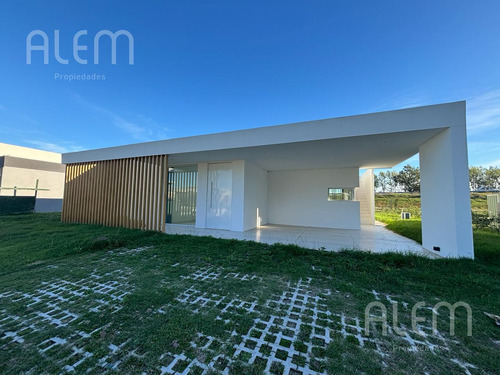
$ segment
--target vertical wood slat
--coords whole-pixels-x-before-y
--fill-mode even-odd
[[[138,187],[139,185],[137,197],[138,197],[138,205],[139,207],[137,215],[137,219],[138,223],[136,224],[138,228],[143,229],[144,211],[144,184],[145,180],[144,176],[145,170],[144,162],[144,158],[140,158],[139,161],[139,167],[138,171],[139,175],[138,176],[139,182]]]
[[[124,166],[123,159],[119,159],[121,160],[118,160],[118,179],[117,184],[118,188],[117,199],[116,216],[115,221],[115,226],[122,226],[122,210],[125,204],[125,202],[123,202],[123,189],[124,191],[123,180]]]
[[[149,224],[149,230],[153,230],[152,229],[155,225],[154,221],[155,209],[155,187],[157,182],[156,179],[156,156],[151,156],[151,167],[150,190],[150,200]]]
[[[92,191],[92,193],[94,197],[92,206],[90,223],[92,224],[96,224],[97,223],[97,219],[99,200],[99,192],[98,185],[100,180],[99,177],[100,168],[99,164],[95,163],[94,164],[94,183]]]
[[[111,164],[109,160],[105,161],[105,163],[106,168],[105,171],[105,183],[104,187],[105,193],[105,212],[104,225],[109,226],[110,226],[110,220],[111,214],[110,210],[111,202],[111,188],[112,190],[111,183],[111,174],[110,176],[111,168]]]
[[[168,179],[168,155],[155,155],[142,157],[101,161],[70,164],[66,165],[64,198],[61,218],[62,222],[75,222],[150,230],[165,231]]]
[[[70,203],[70,220],[74,221],[76,218],[75,219],[76,205],[76,201],[75,197],[76,193],[76,187],[75,182],[76,176],[77,164],[73,166],[72,165],[71,172],[71,181],[70,179],[71,192],[73,200]]]
[[[119,201],[119,186],[120,160],[117,160],[115,165],[116,167],[113,171],[113,177],[112,184],[113,190],[112,194],[113,200],[112,198],[111,226],[117,226],[118,213]]]
[[[68,179],[66,185],[67,189],[65,189],[65,193],[68,195],[69,199],[66,203],[66,206],[64,203],[65,200],[63,200],[63,206],[65,206],[68,208],[65,210],[66,214],[65,217],[67,217],[68,221],[73,221],[72,213],[74,212],[72,205],[74,202],[73,195],[74,185],[72,181],[73,179],[73,172],[75,167],[76,166],[72,165],[67,166]]]
[[[134,160],[134,176],[133,180],[134,192],[134,200],[133,211],[131,215],[132,222],[131,225],[132,228],[139,228],[139,222],[140,196],[139,191],[140,187],[141,163],[140,157]]]
[[[70,165],[66,165],[65,170],[65,182],[64,197],[68,196],[70,194],[69,191],[69,176],[71,167]],[[68,203],[69,202],[64,199],[63,200],[63,205],[61,215],[61,219],[63,222],[68,221],[68,214],[69,212]]]
[[[161,203],[160,200],[161,200],[159,194],[160,196],[160,156],[158,155],[156,156],[155,157],[155,189],[154,193],[155,201],[154,208],[155,206],[155,212],[153,220],[154,220],[154,226],[157,227],[159,223],[160,224],[158,219],[160,212],[159,208]]]
[[[143,199],[143,210],[142,225],[142,229],[147,230],[148,218],[147,220],[148,213],[149,193],[148,195],[149,179],[150,178],[149,171],[149,157],[144,157],[143,160],[144,173],[143,176],[143,184],[144,194],[142,195]]]
[[[103,223],[104,221],[104,214],[103,216],[104,208],[104,202],[105,198],[104,191],[104,183],[105,163],[103,162],[99,163],[98,162],[99,168],[99,181],[97,185],[99,200],[98,207],[97,205],[98,211],[97,216],[95,224]]]
[[[161,218],[160,227],[161,225],[161,231],[163,232],[165,231],[166,219],[167,196],[168,180],[168,156],[166,155],[162,155],[162,166],[161,164],[163,178],[162,181],[160,194],[162,194],[163,198],[163,203],[160,207],[162,211]]]

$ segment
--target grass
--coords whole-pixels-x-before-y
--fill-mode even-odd
[[[231,374],[262,374],[272,346],[279,349],[279,356],[291,358],[302,366],[332,374],[433,373],[462,374],[464,364],[474,365],[478,373],[494,374],[500,366],[498,354],[499,329],[482,312],[499,313],[500,275],[500,242],[494,233],[475,233],[476,260],[458,259],[433,260],[413,255],[383,254],[349,251],[330,253],[303,249],[295,246],[164,234],[116,228],[61,223],[58,214],[0,216],[0,373],[59,373],[72,366],[76,373],[113,372],[128,373],[155,372],[170,365],[180,371],[196,361],[198,368],[191,367],[192,373],[200,373],[206,365],[218,374],[226,365]],[[418,301],[426,301],[430,307],[438,301],[467,302],[472,308],[473,336],[466,336],[464,310],[458,308],[456,335],[452,337],[447,331],[447,314],[440,314],[438,324],[442,338],[431,335],[424,339],[410,330],[409,335],[424,342],[420,349],[410,352],[407,340],[393,333],[383,337],[379,324],[371,336],[362,336],[362,346],[356,330],[363,327],[365,307],[377,299],[386,306],[392,324],[392,301],[398,301],[400,324],[410,327],[411,306]],[[395,231],[406,227],[408,237],[416,236],[418,221],[398,223],[394,219]],[[269,363],[270,372],[282,373],[284,361],[274,357]],[[251,350],[259,351],[258,361],[251,363]],[[320,339],[325,330],[329,330],[331,341]],[[435,352],[425,348],[430,342],[439,346]],[[430,326],[430,309],[419,312],[425,316]],[[299,301],[294,293],[306,293],[307,298]],[[291,318],[292,314],[300,317],[302,323]],[[260,346],[258,335],[266,344]]]
[[[378,210],[375,215],[377,220],[385,223],[387,229],[411,239],[421,244],[422,242],[421,220],[419,212],[409,220],[401,220],[400,213],[401,206],[397,209],[393,202],[392,208],[390,202],[398,201],[400,205],[403,201],[402,207],[412,207],[408,210],[420,210],[420,200],[419,196],[408,194],[404,194],[398,199],[398,194],[377,194],[375,200]],[[475,258],[489,264],[500,266],[499,259],[500,233],[487,229],[473,230]],[[474,212],[487,212],[486,194],[480,193],[471,193],[471,204]]]
[[[420,217],[420,194],[410,193],[378,193],[375,198],[375,206],[377,211],[384,213],[395,214],[399,215],[402,210],[409,212],[415,217]],[[475,213],[488,213],[487,202],[487,193],[471,193],[471,208]]]

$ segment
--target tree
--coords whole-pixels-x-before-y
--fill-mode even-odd
[[[420,171],[418,167],[413,167],[409,165],[405,165],[399,173],[394,171],[379,172],[375,177],[375,187],[382,192],[388,192],[403,191],[412,193],[420,191]],[[500,168],[492,166],[488,168],[477,166],[469,166],[469,183],[471,191],[484,190],[500,190]]]
[[[484,170],[485,188],[491,190],[498,190],[500,187],[500,168],[491,166],[489,168]]]
[[[500,168],[492,166],[486,168],[479,166],[470,166],[469,169],[469,174],[470,188],[472,191],[483,190],[496,190],[500,189]]]
[[[375,190],[380,189],[382,188],[381,183],[381,179],[380,181],[379,175],[375,174],[374,177],[374,184]]]
[[[396,189],[396,185],[394,181],[394,175],[398,173],[393,171],[389,171],[385,172],[381,171],[378,175],[375,175],[375,187],[380,190],[378,191],[385,192],[392,192]]]
[[[470,168],[469,166],[469,174],[470,190],[473,191],[481,189],[485,187],[485,169],[482,167],[471,166]]]
[[[406,192],[412,193],[420,191],[420,171],[418,167],[413,167],[409,164],[404,166],[402,170],[394,176],[394,182],[402,188]]]

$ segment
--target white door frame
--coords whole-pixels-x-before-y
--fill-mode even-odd
[[[232,165],[231,161],[226,163],[208,163],[207,184],[206,207],[206,220],[205,224],[206,228],[229,230],[231,229],[231,217],[232,195]]]

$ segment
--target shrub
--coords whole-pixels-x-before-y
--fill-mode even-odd
[[[477,212],[472,211],[472,220],[473,228],[476,229],[491,229],[497,232],[500,232],[500,218],[498,217],[490,217],[489,215],[480,213],[475,213]]]

